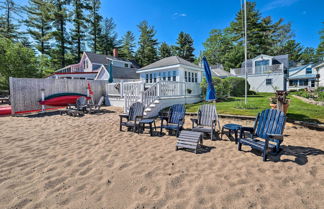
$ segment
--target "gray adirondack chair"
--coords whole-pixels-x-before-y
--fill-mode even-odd
[[[280,145],[283,141],[283,132],[285,127],[286,117],[283,111],[273,109],[268,109],[259,113],[254,124],[254,127],[241,127],[240,137],[238,140],[238,150],[241,150],[242,145],[247,145],[255,149],[262,151],[263,161],[266,161],[268,153],[278,153],[280,150]],[[246,136],[245,131],[250,132],[248,135],[251,135],[248,137],[244,137]]]
[[[133,128],[133,131],[136,132],[137,127],[138,129],[139,122],[142,118],[143,119],[144,110],[144,106],[142,103],[138,102],[137,102],[133,104],[132,104],[129,110],[129,113],[127,114],[123,114],[119,115],[120,117],[120,131],[122,131],[122,127],[125,126],[128,128]],[[125,118],[126,120],[126,121],[124,120]]]
[[[212,104],[207,104],[200,106],[200,107],[198,111],[197,118],[191,118],[192,124],[192,131],[198,132],[209,133],[210,133],[211,137],[211,139],[213,139],[215,134],[217,125],[218,125],[218,129],[220,130],[220,125],[217,112],[216,110],[216,106]]]
[[[104,100],[104,96],[101,96],[97,104],[93,104],[92,102],[92,104],[88,104],[88,108],[90,113],[92,113],[99,112],[101,107],[103,104]]]
[[[87,101],[86,97],[82,96],[76,100],[76,104],[69,104],[66,110],[65,111],[66,114],[73,116],[77,116],[84,115],[85,112],[87,112]],[[62,111],[61,114],[63,113]]]

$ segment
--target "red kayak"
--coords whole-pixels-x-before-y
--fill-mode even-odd
[[[67,96],[61,96],[52,98],[42,101],[38,102],[41,104],[39,105],[57,106],[68,106],[70,104],[75,104],[77,99],[81,96],[79,95],[71,95]],[[89,99],[91,98],[86,98]]]
[[[11,113],[11,106],[0,106],[0,115],[10,115]]]

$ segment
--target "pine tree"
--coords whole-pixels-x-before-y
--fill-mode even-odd
[[[320,43],[318,47],[316,52],[317,58],[320,61],[324,61],[324,27],[323,28],[320,32]],[[324,26],[324,22],[323,21],[323,26]]]
[[[49,54],[49,40],[51,37],[51,31],[50,18],[49,14],[51,9],[51,5],[50,5],[48,0],[29,0],[29,5],[26,9],[27,15],[28,13],[28,18],[25,22],[27,27],[27,32],[33,39],[36,43],[34,46],[42,55],[47,54]]]
[[[180,32],[177,41],[177,55],[182,58],[190,62],[194,62],[195,58],[194,57],[193,51],[194,53],[193,40],[189,34],[182,32]]]
[[[70,16],[69,12],[67,8],[70,2],[67,0],[52,0],[53,6],[54,6],[51,17],[53,22],[54,30],[52,33],[56,43],[55,43],[57,47],[53,50],[51,55],[54,59],[55,62],[60,62],[56,64],[59,65],[59,63],[61,67],[65,67],[66,63],[66,55],[68,51],[70,41],[67,32],[66,26],[69,21]]]
[[[121,41],[122,45],[120,49],[120,56],[129,60],[133,60],[134,58],[135,39],[135,38],[134,34],[130,31],[127,31],[124,36],[123,36]]]
[[[160,59],[172,56],[171,51],[171,49],[166,42],[162,42],[162,43],[159,49],[159,57]]]
[[[314,48],[310,47],[306,47],[303,51],[301,55],[301,60],[302,64],[306,64],[313,63],[317,62],[316,51]]]
[[[299,43],[294,40],[289,40],[285,45],[281,47],[280,53],[283,54],[289,54],[289,65],[292,66],[296,65],[298,63],[302,60],[302,56],[303,48],[300,43]]]
[[[22,10],[23,9],[12,0],[2,0],[1,2],[0,0],[1,17],[2,17],[0,21],[0,35],[11,40],[15,41],[19,41],[20,37],[21,39],[21,34],[18,30],[20,26],[16,23],[15,23],[17,19],[16,17],[21,15]]]
[[[143,21],[138,25],[139,31],[140,29],[139,47],[136,54],[137,61],[141,66],[145,66],[152,63],[157,60],[157,51],[156,46],[157,48],[158,43],[157,39],[154,38],[156,34],[154,27],[150,26],[149,26],[147,21]]]
[[[109,55],[112,54],[114,48],[116,48],[119,46],[119,42],[117,38],[117,34],[115,31],[116,24],[114,22],[112,18],[107,18],[102,22],[101,29],[101,33],[98,38],[98,41],[97,41],[99,45],[97,49],[101,54]]]
[[[89,0],[72,0],[73,8],[73,20],[72,18],[73,26],[71,39],[72,41],[72,52],[74,56],[74,61],[76,62],[80,61],[82,54],[83,51],[85,47],[86,38],[86,34],[88,18],[86,16],[85,11],[90,9]]]
[[[102,18],[102,17],[99,13],[101,3],[100,0],[91,0],[90,7],[91,7],[90,12],[90,26],[91,44],[91,48],[94,53],[97,53],[98,47],[98,39],[101,33],[101,29],[100,25]]]

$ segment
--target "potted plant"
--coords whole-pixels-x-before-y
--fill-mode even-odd
[[[276,109],[277,107],[277,97],[271,97],[270,99],[269,97],[270,103],[271,104],[269,104],[271,108],[272,109]]]
[[[192,89],[188,89],[190,88],[186,89],[187,93],[190,94],[192,93]]]

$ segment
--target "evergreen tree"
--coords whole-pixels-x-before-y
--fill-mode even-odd
[[[316,54],[316,50],[314,48],[310,47],[306,47],[303,51],[301,55],[301,60],[302,64],[304,64],[315,63],[317,60]]]
[[[156,33],[154,27],[148,25],[147,21],[143,21],[138,25],[139,31],[140,29],[139,47],[136,54],[137,61],[141,66],[145,66],[152,63],[157,60],[157,51],[156,46],[157,48],[158,43],[157,39],[154,38]]]
[[[166,42],[162,42],[162,43],[159,49],[159,57],[160,59],[172,56],[171,49]]]
[[[193,40],[189,34],[182,32],[180,32],[177,41],[177,55],[182,58],[190,62],[194,62],[195,58],[194,57],[193,51],[194,53]]]
[[[19,41],[20,37],[21,39],[21,34],[18,30],[20,26],[16,23],[17,21],[16,17],[20,15],[22,11],[21,7],[16,4],[13,0],[1,0],[0,3],[1,14],[0,25],[0,35],[11,40],[15,41]]]
[[[100,25],[102,18],[102,17],[99,13],[101,3],[100,0],[91,0],[90,7],[90,26],[91,44],[91,48],[94,53],[97,53],[98,47],[98,39],[101,33],[101,29]]]
[[[85,41],[87,26],[88,19],[86,16],[85,11],[90,9],[89,0],[72,0],[73,8],[73,20],[72,18],[73,26],[71,39],[72,41],[72,52],[75,57],[73,61],[77,62],[81,60],[82,53],[85,47],[85,45],[86,39]]]
[[[134,34],[130,31],[127,31],[125,35],[122,38],[122,42],[121,40],[122,45],[120,49],[120,56],[125,58],[129,60],[133,60],[134,58],[134,52],[135,42],[135,38]]]
[[[52,49],[51,55],[54,59],[53,61],[58,63],[55,64],[61,67],[65,67],[66,63],[66,55],[68,51],[70,41],[67,32],[66,26],[69,21],[70,16],[69,12],[67,8],[70,2],[67,0],[52,0],[53,8],[54,6],[51,16],[53,22],[54,30],[52,34],[55,40],[56,47],[53,51]]]
[[[25,22],[27,27],[27,32],[33,39],[36,42],[34,46],[42,55],[47,54],[49,54],[49,40],[51,37],[51,33],[50,16],[49,16],[51,8],[51,5],[48,0],[29,0],[29,5],[26,9],[28,16],[27,20]]]
[[[300,43],[299,43],[294,40],[290,40],[283,46],[282,47],[280,51],[280,54],[289,54],[289,65],[292,66],[296,65],[298,63],[302,60],[302,56],[303,48]]]
[[[316,52],[317,56],[317,59],[320,61],[324,61],[324,27],[323,28],[320,32],[320,43],[318,47]],[[323,21],[323,26],[324,26],[324,22]]]
[[[101,33],[98,38],[98,41],[97,41],[99,45],[97,49],[101,54],[109,55],[112,54],[114,48],[116,48],[119,46],[119,42],[117,38],[117,34],[115,31],[116,24],[114,22],[112,18],[107,18],[102,22],[101,29]]]

